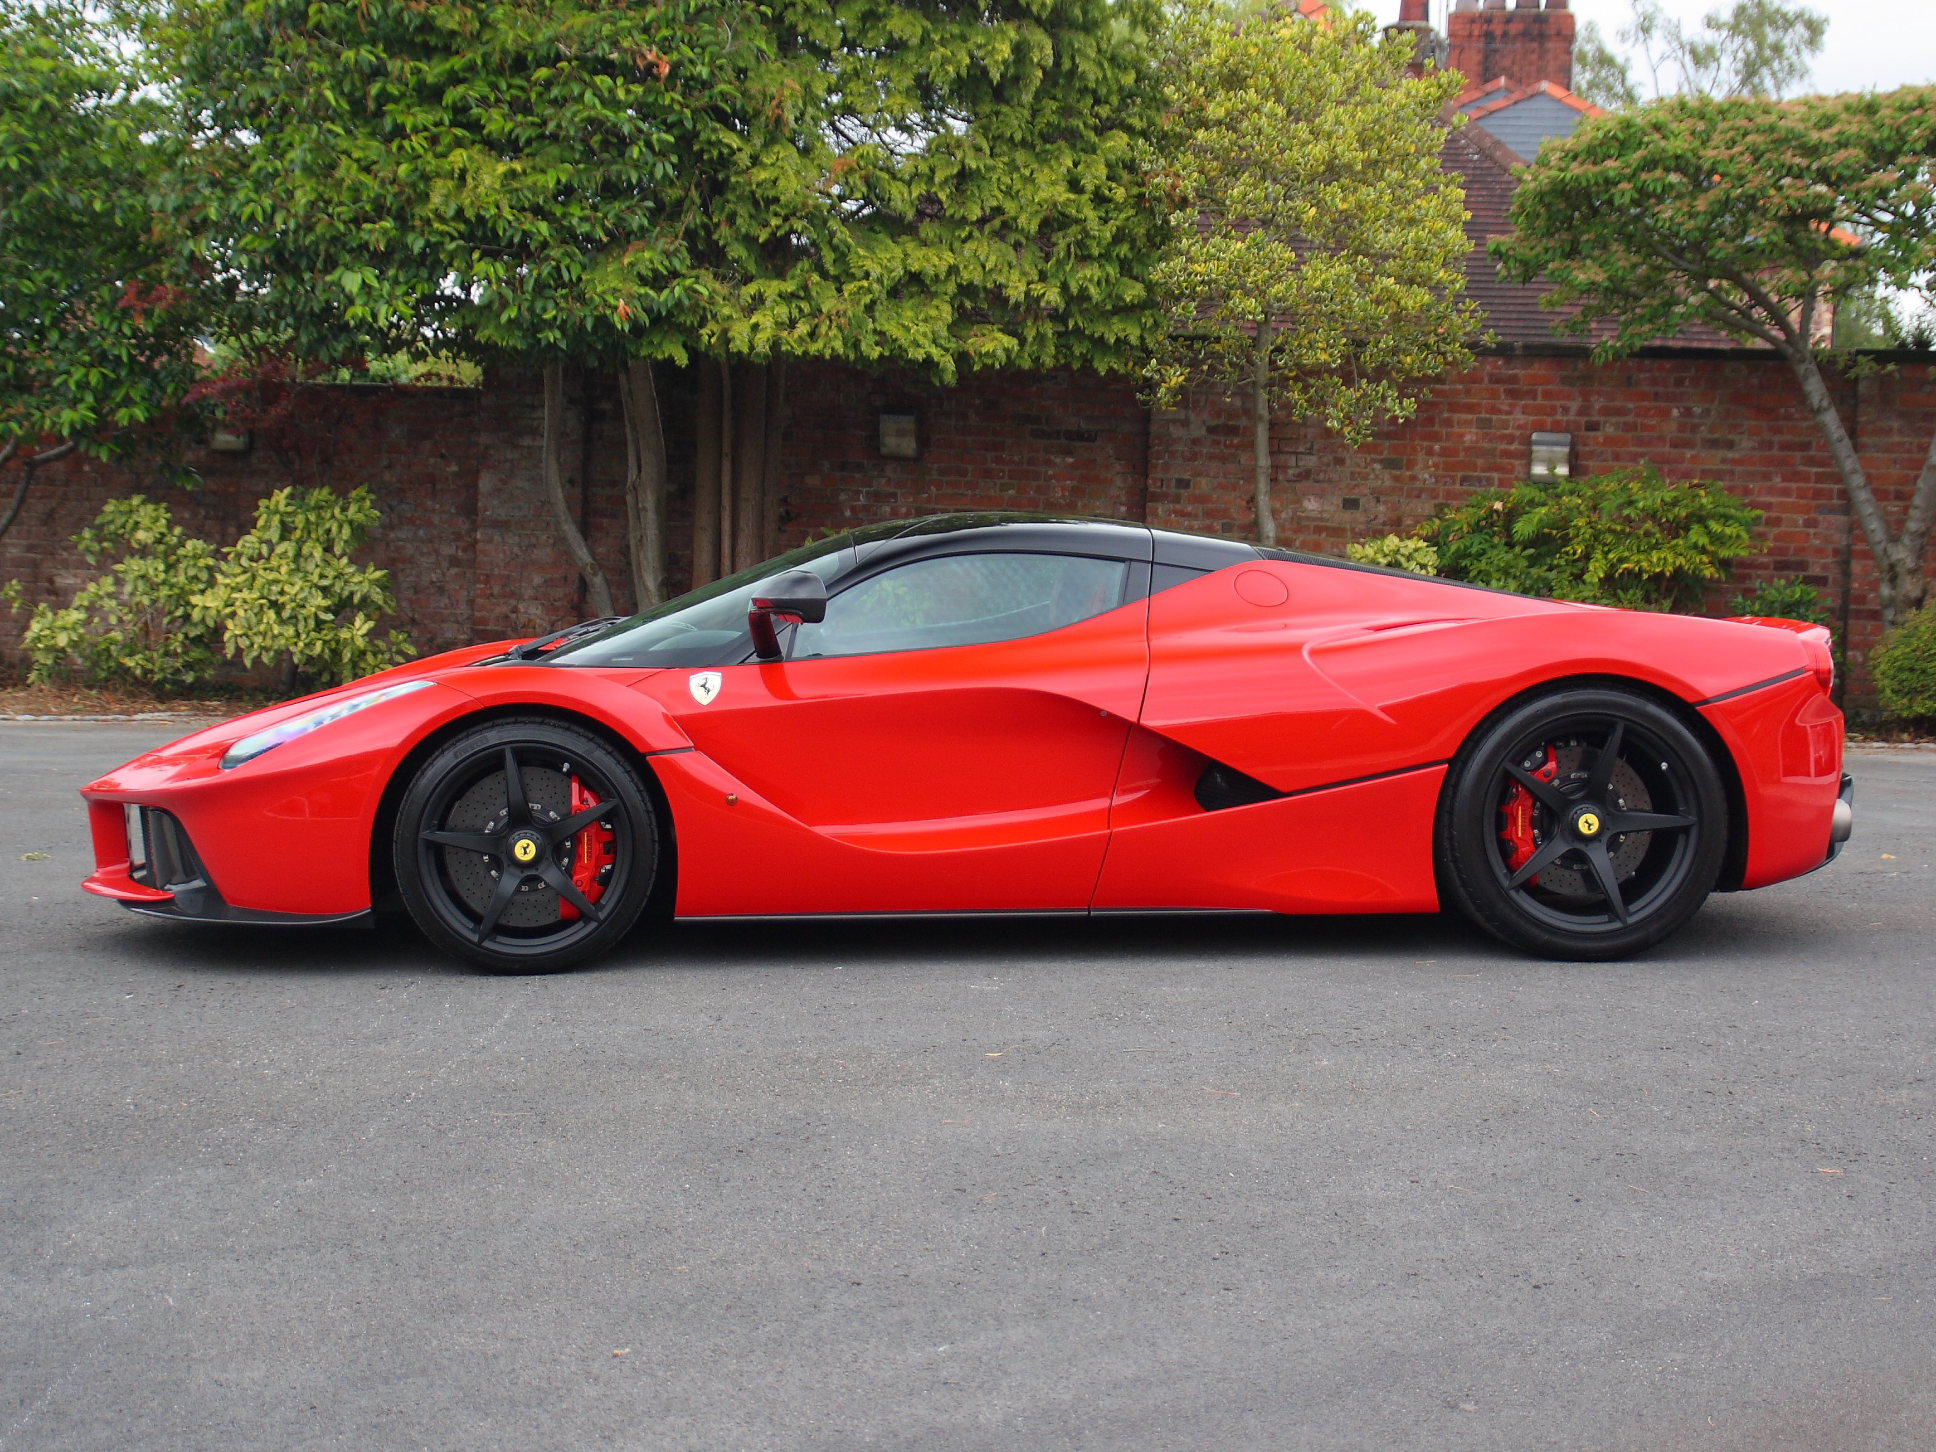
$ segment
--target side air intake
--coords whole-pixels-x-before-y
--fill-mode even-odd
[[[1212,763],[1201,775],[1195,787],[1195,799],[1207,811],[1215,811],[1277,799],[1285,794],[1222,763]]]

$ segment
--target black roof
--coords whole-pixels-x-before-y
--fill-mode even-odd
[[[935,515],[904,521],[892,521],[855,530],[849,537],[860,558],[871,562],[918,549],[924,553],[998,549],[1042,553],[1070,552],[1211,569],[1263,557],[1256,546],[1240,541],[1188,534],[1120,520],[1006,511],[986,511]]]

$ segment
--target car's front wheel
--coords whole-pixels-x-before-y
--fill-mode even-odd
[[[1712,892],[1726,852],[1728,803],[1715,765],[1691,729],[1671,710],[1647,697],[1615,688],[1581,688],[1532,699],[1481,728],[1459,753],[1447,778],[1436,828],[1441,885],[1449,900],[1480,926],[1514,946],[1548,957],[1589,961],[1625,957],[1659,942],[1684,924]]]
[[[394,869],[399,891],[414,922],[432,941],[495,972],[537,973],[571,967],[613,947],[634,924],[650,895],[659,854],[655,816],[638,771],[620,753],[585,731],[559,722],[532,719],[497,721],[454,737],[423,763],[401,798],[393,837]]]

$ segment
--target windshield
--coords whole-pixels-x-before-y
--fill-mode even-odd
[[[856,535],[848,534],[813,542],[651,608],[585,640],[564,645],[547,657],[547,663],[640,669],[688,667],[737,663],[752,649],[746,620],[755,589],[763,582],[786,570],[807,569],[829,583],[852,561]]]

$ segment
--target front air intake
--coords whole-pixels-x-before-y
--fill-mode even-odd
[[[206,874],[184,829],[171,813],[158,808],[142,807],[139,811],[141,843],[131,845],[131,856],[138,852],[140,861],[131,867],[130,876],[145,885],[163,890],[206,885]]]

